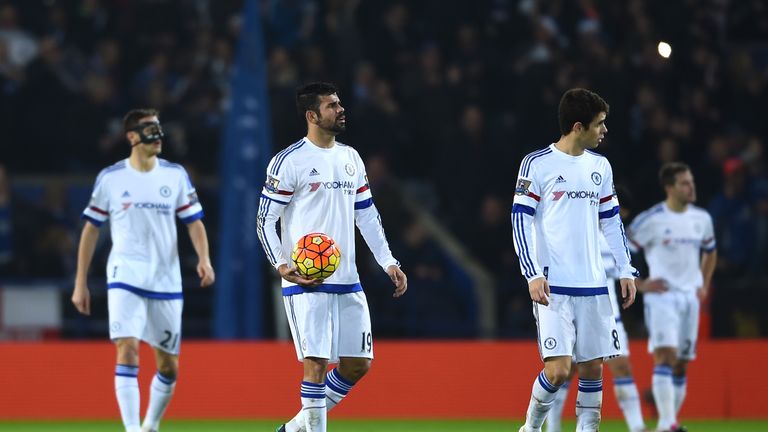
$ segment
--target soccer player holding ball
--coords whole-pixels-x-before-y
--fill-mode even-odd
[[[613,255],[620,279],[623,307],[627,308],[634,302],[636,290],[634,278],[638,275],[631,263],[623,226],[619,216],[619,204],[614,192],[612,169],[606,158],[593,152],[608,131],[605,122],[609,109],[608,104],[598,95],[586,89],[571,89],[564,94],[559,105],[560,140],[526,156],[520,166],[512,212],[514,244],[533,304],[533,313],[537,323],[539,351],[545,367],[534,380],[525,424],[520,428],[520,432],[539,432],[558,390],[568,377],[573,361],[577,363],[579,381],[576,410],[578,431],[598,431],[602,398],[602,364],[604,358],[619,355],[621,346],[613,315],[599,244],[601,227]]]
[[[308,131],[305,137],[276,154],[267,167],[267,177],[260,201],[257,222],[257,232],[268,259],[282,277],[282,291],[285,308],[299,361],[303,362],[304,370],[300,391],[302,408],[296,416],[276,430],[291,432],[326,432],[327,411],[336,406],[368,371],[373,357],[373,343],[369,310],[355,265],[354,225],[358,227],[378,263],[389,276],[395,286],[394,297],[402,296],[407,288],[407,279],[390,251],[378,212],[373,202],[362,159],[356,150],[335,140],[336,135],[346,130],[346,117],[334,84],[315,82],[300,87],[295,94],[299,114],[306,122]],[[313,279],[288,262],[296,241],[310,233],[322,233],[333,240],[340,250],[340,262],[331,277]],[[327,373],[328,363],[338,363],[337,367]],[[280,219],[281,235],[277,236],[276,225]]]

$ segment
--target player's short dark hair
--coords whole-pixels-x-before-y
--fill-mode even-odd
[[[659,179],[660,183],[663,188],[665,187],[674,185],[676,180],[676,176],[681,173],[688,171],[690,171],[690,167],[687,164],[679,162],[668,162],[663,165],[660,169],[659,174]]]
[[[564,93],[559,103],[558,116],[560,128],[562,135],[566,135],[571,132],[572,128],[575,123],[580,122],[586,129],[593,119],[601,112],[609,113],[609,106],[607,102],[597,94],[589,90],[580,88],[575,88],[569,90]]]
[[[125,134],[135,128],[139,124],[139,120],[146,117],[158,116],[159,114],[158,110],[150,108],[131,109],[124,117],[123,120],[123,126]]]
[[[313,82],[301,86],[296,89],[296,103],[297,111],[300,117],[304,118],[306,111],[310,110],[318,114],[319,114],[320,96],[324,96],[339,93],[335,85],[327,82]]]

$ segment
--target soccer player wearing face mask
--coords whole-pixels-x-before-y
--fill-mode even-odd
[[[107,265],[108,306],[110,337],[117,349],[117,363],[115,373],[115,392],[126,432],[153,432],[159,429],[160,420],[172,396],[178,372],[178,359],[181,340],[182,288],[175,219],[179,219],[185,224],[198,257],[197,272],[203,286],[210,286],[216,280],[209,256],[207,234],[202,222],[203,210],[184,167],[159,158],[164,136],[158,118],[158,111],[151,109],[138,109],[128,112],[124,119],[124,130],[132,151],[129,157],[101,171],[96,180],[90,203],[83,212],[84,224],[78,250],[78,263],[72,302],[80,313],[90,315],[90,296],[87,277],[101,225],[109,219],[112,245]],[[150,399],[143,425],[140,426],[140,395],[138,383],[139,344],[141,340],[151,345],[156,353],[157,371],[150,386]]]

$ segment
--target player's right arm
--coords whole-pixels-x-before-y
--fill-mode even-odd
[[[257,235],[264,249],[266,256],[270,263],[278,272],[283,279],[302,286],[309,286],[321,284],[321,280],[312,280],[302,277],[294,267],[290,267],[286,258],[283,253],[281,240],[277,234],[277,223],[292,200],[296,184],[295,178],[292,167],[284,151],[273,157],[268,166],[266,180],[261,194],[257,217]]]
[[[520,262],[521,272],[528,282],[531,299],[536,302],[547,306],[550,291],[548,283],[537,260],[533,242],[533,221],[540,201],[541,191],[541,186],[536,179],[535,168],[532,163],[535,158],[533,153],[524,158],[520,168],[516,184],[511,218],[513,230],[513,243]]]
[[[75,283],[71,300],[79,312],[85,315],[90,315],[90,295],[87,283],[88,273],[99,235],[99,228],[109,217],[109,194],[106,186],[108,182],[107,175],[108,169],[104,169],[97,177],[91,199],[81,217],[85,222],[83,226],[79,245]]]
[[[78,251],[77,268],[74,288],[71,300],[74,305],[79,312],[85,315],[90,315],[90,293],[87,284],[87,279],[91,262],[99,235],[99,228],[90,221],[85,221],[82,231]]]

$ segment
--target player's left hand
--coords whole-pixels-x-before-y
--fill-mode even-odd
[[[399,297],[403,295],[407,290],[407,278],[405,274],[397,265],[391,265],[387,268],[386,272],[389,276],[395,286],[395,291],[392,297]]]
[[[708,294],[708,290],[707,287],[701,286],[703,287],[699,287],[696,291],[696,294],[700,302],[702,302],[706,299]]]
[[[200,285],[202,287],[206,287],[212,285],[215,281],[215,273],[210,262],[199,262],[197,266],[197,273],[201,280]]]
[[[636,296],[636,291],[637,291],[634,278],[620,278],[621,291],[622,297],[624,300],[622,304],[623,309],[626,309],[634,303]]]

